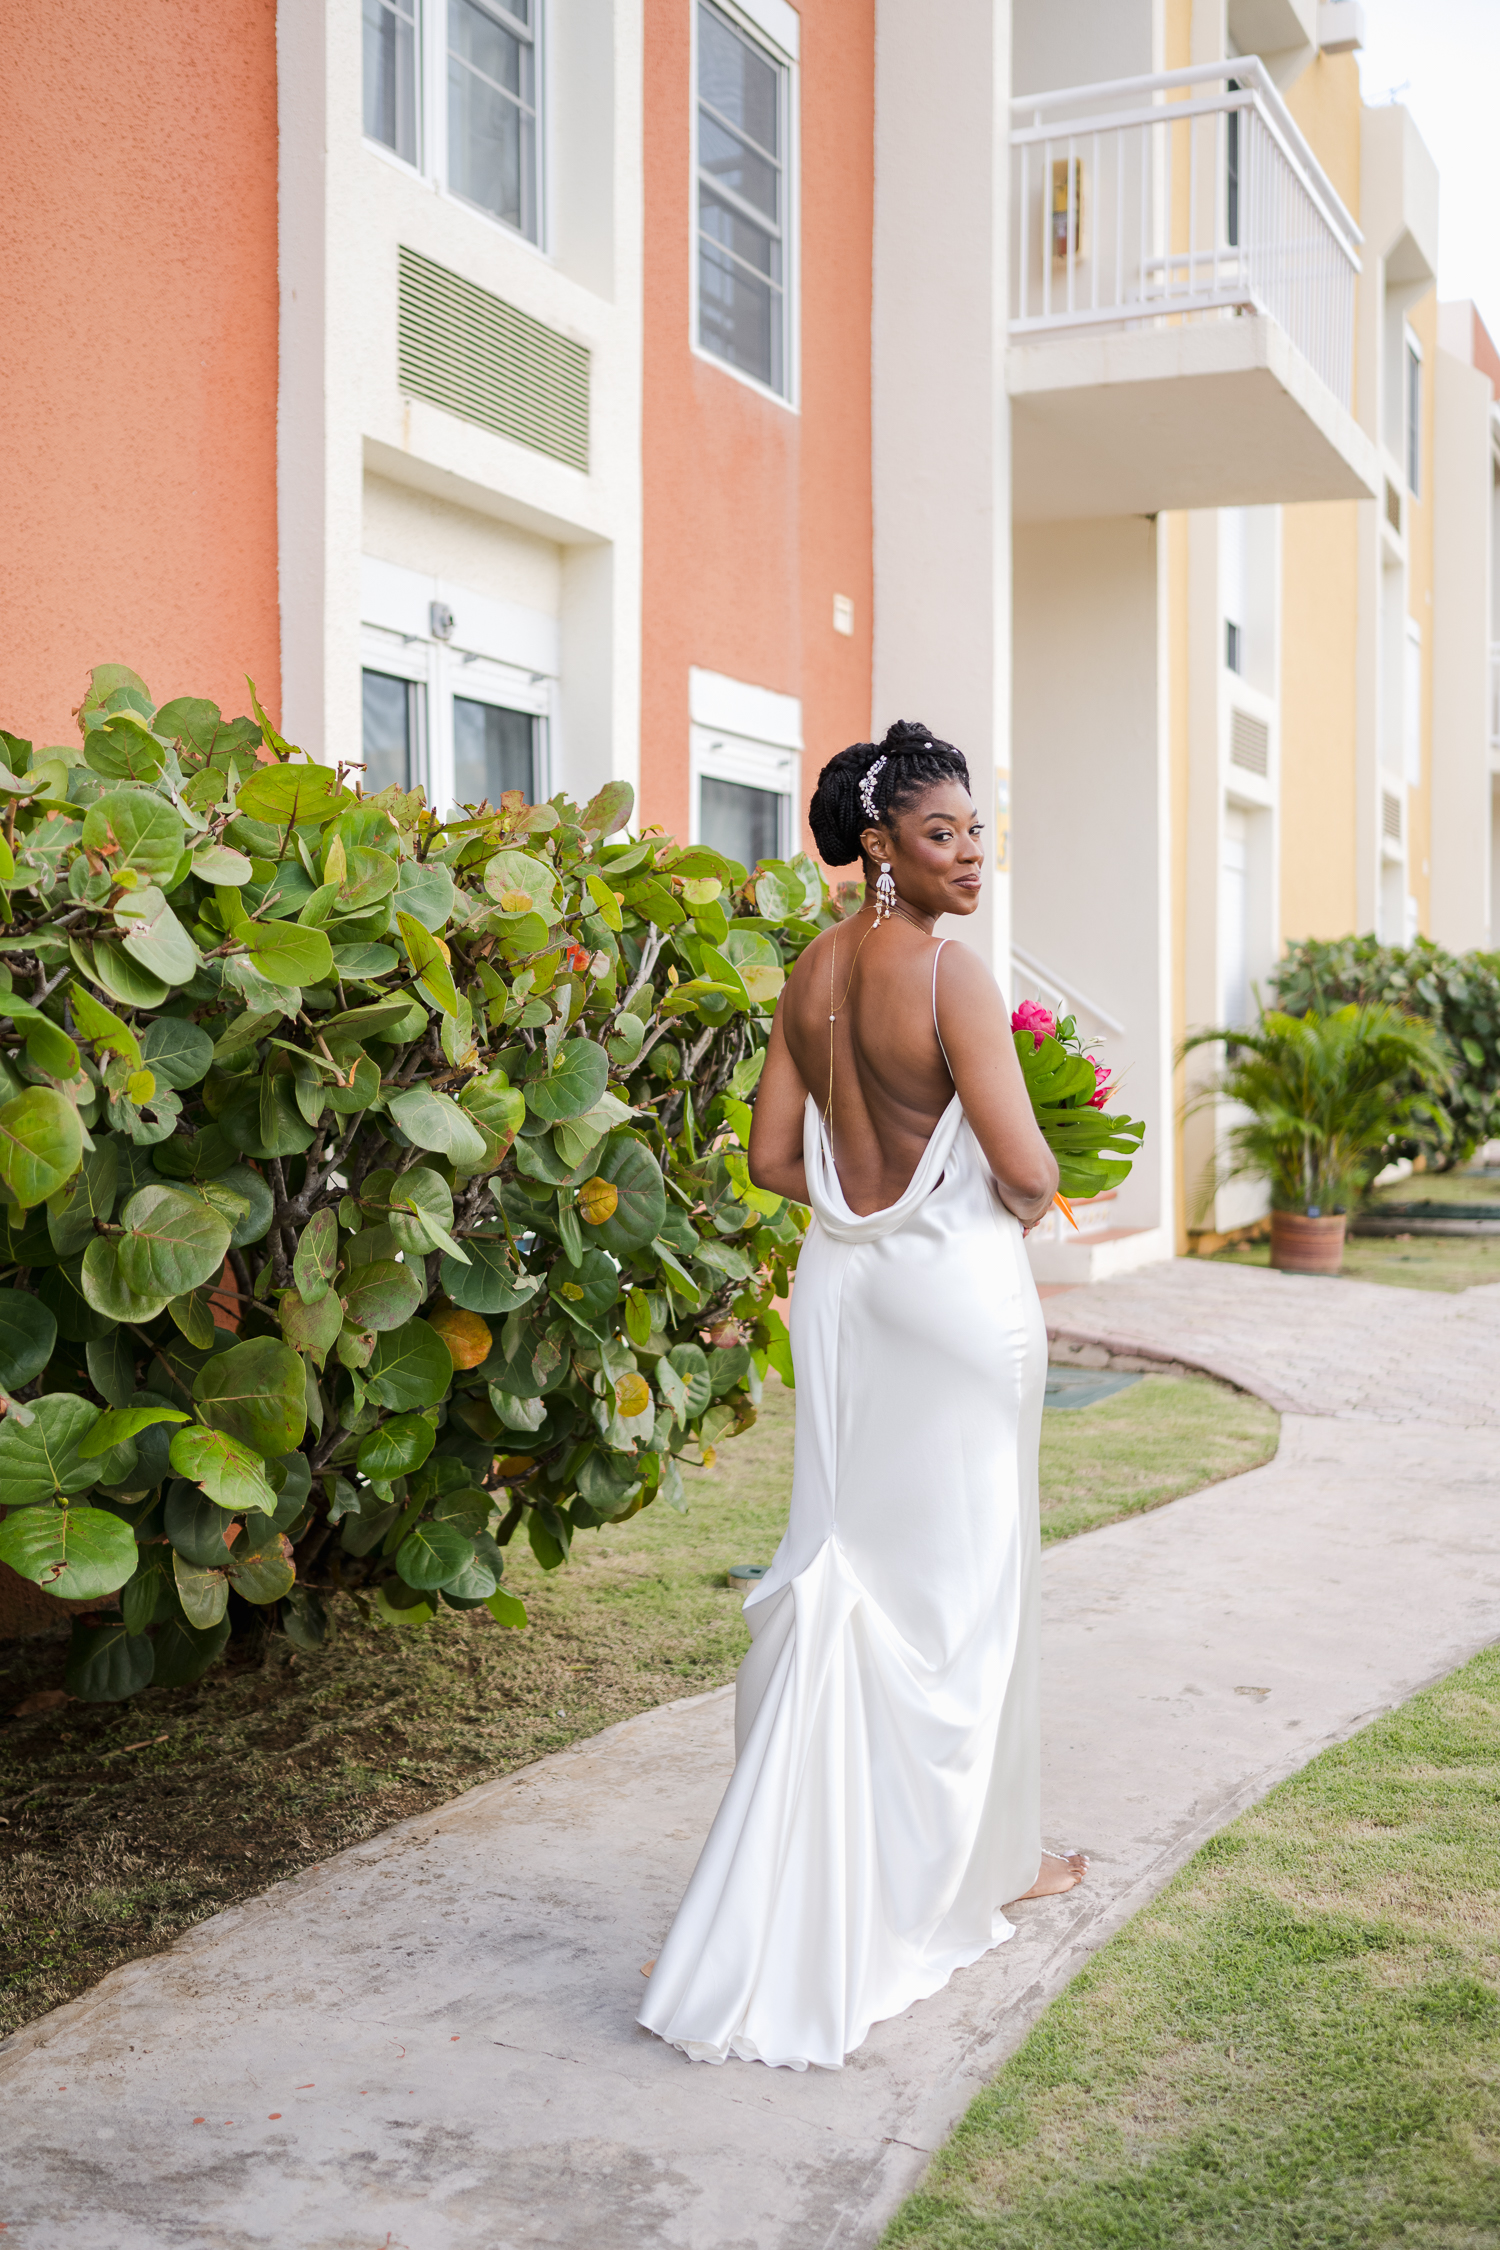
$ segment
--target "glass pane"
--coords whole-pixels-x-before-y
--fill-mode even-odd
[[[713,10],[705,6],[699,9],[699,95],[773,158],[779,156],[779,68]]]
[[[362,751],[365,767],[362,786],[367,795],[393,785],[408,790],[412,785],[413,709],[418,689],[409,681],[365,669],[362,676]]]
[[[476,806],[484,801],[497,807],[505,790],[520,790],[528,803],[534,802],[535,774],[534,750],[536,723],[533,715],[456,696],[453,703],[455,800],[461,805]]]
[[[700,244],[699,279],[700,342],[703,348],[776,390],[781,390],[781,296],[769,284],[746,271],[709,241]]]
[[[532,239],[536,239],[535,47],[473,0],[449,0],[449,186],[457,193]]]
[[[751,268],[778,283],[781,279],[781,244],[777,238],[718,199],[706,185],[700,184],[699,205],[700,230],[708,238],[722,245]]]
[[[416,132],[416,67],[414,5],[386,0],[363,0],[363,77],[365,133],[414,165],[417,159]]]
[[[783,799],[774,792],[706,777],[700,782],[700,841],[751,869],[759,861],[779,856],[780,811]]]
[[[705,111],[699,120],[699,160],[701,170],[763,213],[773,225],[779,220],[779,168],[729,131]]]

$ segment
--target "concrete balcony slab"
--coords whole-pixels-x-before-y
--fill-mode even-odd
[[[1013,512],[1019,522],[1155,514],[1162,510],[1372,498],[1378,491],[1377,449],[1272,318],[1255,314],[1158,326],[1075,331],[1010,346],[1006,381],[1012,402]]]

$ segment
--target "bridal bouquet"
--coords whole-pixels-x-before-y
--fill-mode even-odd
[[[1144,1122],[1105,1109],[1111,1090],[1111,1072],[1086,1049],[1072,1017],[1059,1018],[1035,1002],[1023,1001],[1011,1015],[1015,1046],[1039,1126],[1059,1164],[1060,1177],[1057,1203],[1071,1222],[1070,1199],[1092,1197],[1121,1183],[1127,1176],[1145,1130]]]

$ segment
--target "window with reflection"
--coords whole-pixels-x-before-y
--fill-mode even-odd
[[[497,807],[506,790],[520,790],[528,804],[536,801],[536,748],[537,720],[532,714],[455,695],[453,702],[454,793],[457,804],[474,807],[484,802]]]
[[[786,800],[778,793],[704,775],[699,784],[699,841],[752,869],[759,861],[779,858],[783,811]]]
[[[698,9],[698,339],[702,348],[781,395],[787,391],[786,248],[787,68],[713,7],[701,0]]]
[[[418,161],[417,105],[417,41],[416,0],[362,0],[363,53],[363,124],[365,134],[414,166]]]
[[[367,796],[392,785],[409,791],[417,779],[423,689],[419,683],[367,668],[362,672],[362,753],[364,764],[363,789]]]
[[[447,0],[449,186],[454,192],[534,242],[539,239],[536,19],[541,0]]]

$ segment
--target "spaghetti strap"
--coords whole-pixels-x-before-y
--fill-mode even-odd
[[[943,1058],[951,1079],[953,1075],[942,1037],[937,1015],[936,994],[938,961],[943,948],[950,940],[945,938],[939,941],[933,960],[932,997],[933,1024]]]

